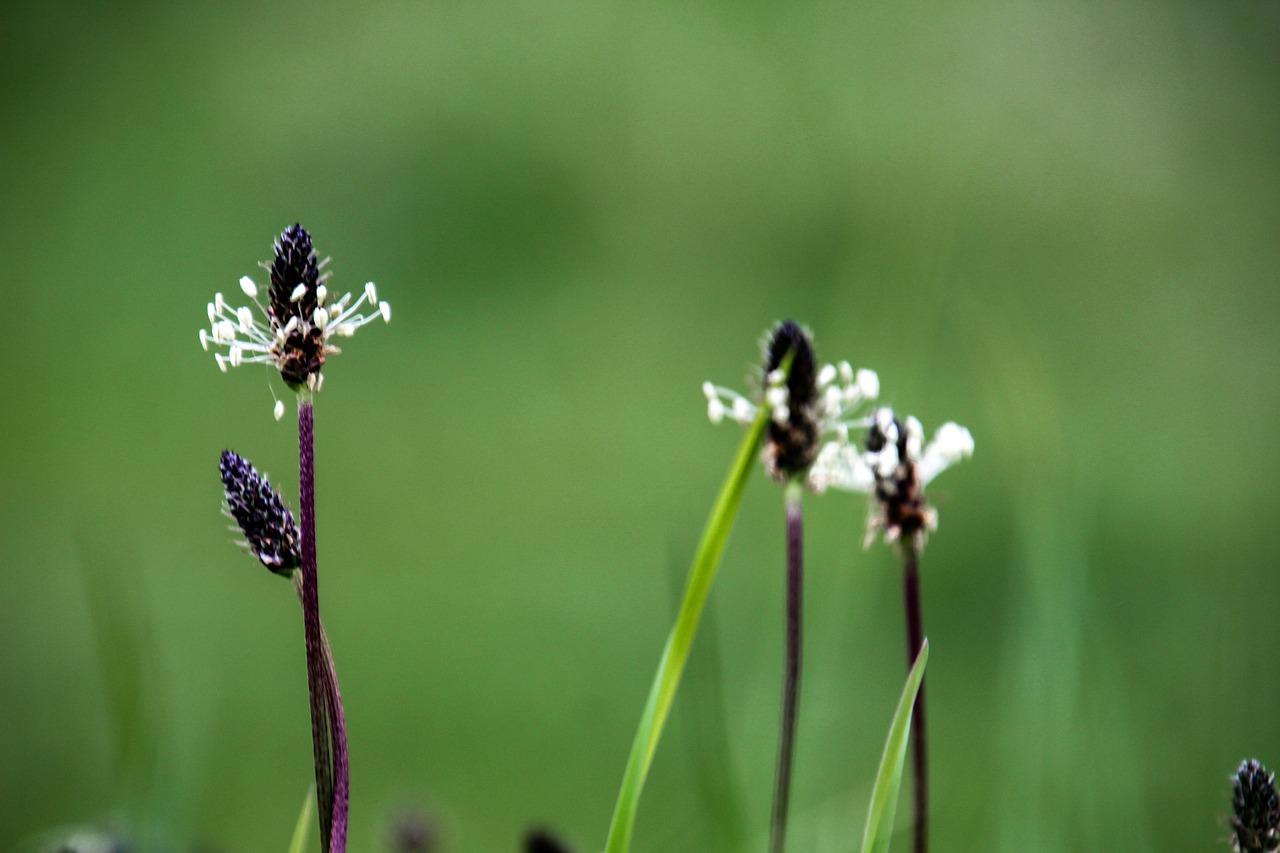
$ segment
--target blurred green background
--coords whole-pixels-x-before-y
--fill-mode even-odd
[[[330,365],[317,411],[319,536],[324,612],[346,695],[353,779],[352,850],[381,851],[389,818],[409,805],[434,815],[451,851],[512,851],[526,826],[550,824],[584,852],[601,848],[628,748],[691,553],[740,431],[706,423],[702,380],[743,388],[762,331],[784,316],[810,325],[822,356],[878,369],[887,401],[935,426],[951,418],[972,428],[978,452],[932,488],[942,519],[923,562],[937,851],[1225,850],[1228,776],[1246,755],[1279,764],[1277,391],[1280,386],[1280,12],[1273,2],[676,3],[466,2],[121,4],[8,2],[0,14],[0,243],[6,325],[0,359],[0,850],[32,850],[68,826],[113,828],[152,850],[283,851],[311,775],[300,616],[291,589],[228,543],[216,466],[224,446],[246,454],[296,503],[296,432],[271,418],[273,378],[264,367],[222,375],[197,341],[207,301],[269,258],[273,236],[295,220],[311,229],[341,291],[375,279],[395,321],[363,330]],[[636,851],[760,850],[767,826],[782,659],[783,527],[780,490],[755,473],[641,809]],[[864,500],[836,494],[809,501],[807,642],[795,793],[793,850],[851,851],[905,667],[898,566],[888,548],[861,549]]]

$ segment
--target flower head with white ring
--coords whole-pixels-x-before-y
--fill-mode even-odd
[[[377,319],[390,322],[390,303],[379,301],[375,285],[369,282],[354,301],[350,292],[331,300],[326,283],[331,274],[321,271],[329,260],[318,261],[309,232],[297,224],[287,228],[275,242],[273,262],[263,265],[269,272],[266,305],[260,299],[260,287],[248,276],[240,278],[241,290],[253,306],[232,307],[219,292],[206,308],[210,327],[199,331],[200,344],[207,351],[214,346],[216,363],[223,372],[243,364],[262,363],[274,365],[287,384],[295,390],[319,391],[323,380],[321,370],[327,356],[341,352],[330,340],[334,337],[351,337],[361,327]],[[284,404],[278,401],[275,408],[276,419],[283,417]]]
[[[848,361],[818,366],[810,334],[795,322],[787,321],[774,326],[764,342],[761,398],[770,408],[768,440],[764,450],[764,462],[769,473],[780,481],[803,477],[811,489],[822,491],[813,479],[822,440],[833,437],[848,441],[849,430],[870,426],[869,419],[854,416],[864,405],[879,396],[878,374],[868,369],[854,370]],[[718,424],[727,418],[745,425],[753,422],[761,405],[733,390],[706,382],[701,386],[707,402],[707,414],[712,423]],[[792,353],[789,370],[784,372],[782,365],[788,353]]]

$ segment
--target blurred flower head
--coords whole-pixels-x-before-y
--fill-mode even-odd
[[[239,530],[245,537],[241,544],[272,572],[287,577],[300,565],[300,538],[293,515],[280,497],[272,488],[266,477],[259,474],[249,462],[231,450],[224,450],[221,456],[220,473],[224,488],[227,513],[235,520]]]
[[[851,417],[863,404],[878,397],[880,383],[874,371],[863,369],[855,371],[848,362],[818,366],[811,336],[807,330],[792,321],[785,321],[772,328],[764,343],[761,402],[769,407],[768,440],[764,452],[764,462],[771,476],[780,481],[808,476],[818,456],[822,439],[831,436],[842,436],[847,440],[849,428],[867,426],[867,420]],[[707,382],[702,385],[709,419],[716,425],[726,418],[749,425],[759,413],[760,404],[735,391]]]
[[[872,414],[862,449],[849,442],[846,434],[823,446],[810,474],[810,485],[820,492],[830,488],[872,494],[875,507],[869,519],[866,546],[882,531],[887,542],[902,541],[922,545],[925,537],[937,527],[937,513],[927,502],[924,489],[939,473],[972,454],[975,444],[968,430],[952,422],[944,423],[926,446],[923,427],[916,417],[899,418],[889,407],[881,407]]]
[[[1233,831],[1232,846],[1237,853],[1275,853],[1280,847],[1280,803],[1274,783],[1274,774],[1268,772],[1265,767],[1255,760],[1250,759],[1242,762],[1233,778],[1233,815],[1230,822]]]
[[[239,279],[242,292],[252,302],[252,306],[234,307],[219,292],[206,308],[210,327],[199,331],[200,343],[205,350],[216,347],[215,360],[222,371],[248,363],[273,364],[291,389],[318,391],[323,380],[321,371],[327,356],[341,352],[331,341],[335,337],[350,337],[361,327],[379,318],[388,323],[392,312],[387,302],[379,301],[374,283],[368,282],[359,297],[353,300],[350,292],[331,300],[326,283],[330,273],[320,273],[329,260],[318,261],[309,232],[295,223],[278,237],[272,262],[263,266],[270,272],[265,305],[260,299],[260,287],[248,275]],[[277,420],[283,415],[283,406],[276,405]]]

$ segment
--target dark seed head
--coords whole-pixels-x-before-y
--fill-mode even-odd
[[[251,551],[269,570],[287,577],[300,563],[300,539],[293,515],[265,478],[257,472],[249,462],[230,450],[224,450],[221,456],[220,469],[228,509],[243,533]]]
[[[769,424],[769,463],[776,479],[784,480],[805,473],[815,460],[819,449],[819,430],[815,410],[818,398],[816,358],[810,334],[793,321],[787,320],[774,328],[765,346],[764,381],[767,388],[769,374],[781,367],[788,353],[793,353],[786,380],[788,414],[785,421],[771,420]]]
[[[274,258],[270,265],[269,312],[275,330],[286,328],[291,318],[297,318],[296,328],[289,333],[281,346],[280,371],[286,383],[296,388],[306,384],[309,376],[319,373],[324,363],[324,338],[321,330],[312,326],[311,321],[318,305],[317,288],[321,279],[318,259],[309,233],[298,223],[285,229],[275,243]],[[305,290],[297,300],[291,298],[300,284]]]
[[[1233,778],[1233,815],[1230,822],[1233,832],[1232,841],[1234,849],[1240,853],[1275,853],[1280,847],[1280,801],[1274,783],[1274,774],[1268,773],[1265,767],[1254,759],[1243,761]]]
[[[873,523],[897,540],[913,542],[924,536],[931,526],[931,513],[916,468],[916,459],[910,458],[907,426],[886,407],[873,414],[865,443],[866,450],[878,454],[891,444],[895,447],[899,463],[892,472],[884,474],[876,467],[874,494],[879,509]],[[887,413],[892,417],[882,422],[882,413]]]

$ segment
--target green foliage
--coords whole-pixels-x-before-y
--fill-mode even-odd
[[[928,640],[925,640],[916,661],[910,671],[892,721],[872,793],[861,849],[861,853],[888,853],[892,834],[904,762],[909,742],[910,725],[914,703],[923,678],[929,652]]]
[[[769,406],[763,405],[743,438],[728,474],[717,496],[694,558],[681,606],[665,647],[632,746],[610,828],[606,853],[625,853],[629,848],[641,792],[666,721],[697,630],[701,615],[740,504],[770,412]]]

